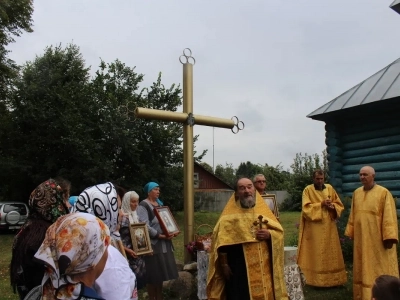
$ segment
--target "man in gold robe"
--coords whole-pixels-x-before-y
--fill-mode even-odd
[[[351,211],[345,233],[349,237],[354,239],[353,264],[353,299],[371,300],[371,289],[376,278],[381,275],[390,275],[399,277],[398,263],[396,245],[398,242],[398,228],[396,210],[394,200],[390,192],[385,188],[375,183],[375,170],[369,166],[361,168],[359,175],[363,186],[355,190],[353,194]]]
[[[313,173],[313,184],[309,185],[304,189],[302,199],[302,210],[299,229],[299,235],[297,263],[304,274],[308,285],[320,287],[329,287],[342,285],[347,282],[347,276],[338,233],[336,222],[345,208],[333,187],[328,184],[324,184],[324,172],[316,169]]]
[[[235,187],[235,192],[228,201],[214,229],[213,234],[207,283],[207,295],[209,300],[245,300],[249,299],[256,300],[288,300],[283,272],[284,268],[283,262],[284,254],[283,228],[258,193],[256,195],[254,186],[251,180],[247,178],[240,178]]]

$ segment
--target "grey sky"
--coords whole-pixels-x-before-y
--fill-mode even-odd
[[[236,168],[242,161],[273,165],[282,164],[285,169],[289,168],[296,153],[321,153],[325,146],[324,123],[306,118],[308,114],[400,57],[400,41],[396,33],[400,23],[400,16],[390,9],[391,0],[290,0],[194,1],[172,0],[165,1],[123,0],[116,1],[96,0],[71,0],[65,1],[35,0],[34,33],[25,34],[11,46],[11,57],[20,64],[42,54],[46,46],[73,42],[79,46],[86,62],[95,72],[101,58],[107,62],[118,59],[145,75],[144,85],[149,86],[157,77],[158,72],[162,72],[165,86],[182,82],[182,65],[177,61],[184,48],[190,47],[197,62],[194,68],[194,113],[225,118],[236,116],[246,124],[245,130],[235,135],[226,129],[214,129],[215,164],[233,163]],[[213,128],[196,126],[194,132],[201,135],[195,150],[210,149],[203,161],[213,165]]]

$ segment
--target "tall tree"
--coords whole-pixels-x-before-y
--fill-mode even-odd
[[[286,208],[290,210],[301,210],[302,196],[303,191],[306,186],[312,183],[312,174],[315,169],[324,169],[324,158],[321,162],[321,157],[316,153],[312,155],[297,153],[291,166],[292,170],[287,190],[290,195],[290,201],[286,201]]]
[[[254,175],[261,173],[262,173],[263,169],[261,165],[251,163],[250,161],[245,162],[247,163],[241,162],[236,172],[236,176],[237,178],[242,177],[246,177],[252,179]]]
[[[0,151],[8,154],[8,158],[0,158],[0,174],[12,189],[8,189],[26,196],[33,187],[50,176],[63,176],[73,183],[73,193],[79,193],[87,186],[106,181],[112,181],[130,189],[134,189],[140,194],[145,183],[149,181],[158,181],[162,190],[162,199],[174,209],[181,209],[183,205],[182,184],[183,179],[182,162],[182,124],[136,119],[133,115],[134,108],[140,106],[164,110],[176,111],[182,102],[180,88],[174,85],[167,88],[161,83],[161,73],[155,82],[148,88],[138,89],[144,76],[118,60],[108,64],[102,61],[94,77],[90,77],[79,49],[76,45],[69,45],[64,48],[60,46],[48,47],[43,55],[23,66],[21,76],[15,83],[16,88],[10,99],[9,108],[4,107],[7,113],[0,121],[11,119],[12,128],[8,133],[0,130],[0,140],[7,142],[1,145]],[[13,164],[13,176],[7,178],[2,171],[11,160]],[[24,190],[16,188],[24,178]],[[5,190],[4,184],[0,189]],[[197,159],[201,159],[203,152]]]
[[[267,190],[286,190],[287,188],[290,176],[289,172],[283,170],[283,167],[280,165],[274,166],[276,167],[265,165],[262,169],[261,173],[265,176],[267,183]]]
[[[22,69],[21,76],[14,82],[15,88],[9,101],[10,113],[12,120],[12,132],[6,132],[7,138],[6,143],[1,145],[8,157],[0,158],[8,162],[13,162],[13,171],[6,180],[13,186],[14,193],[21,193],[20,198],[24,198],[34,186],[50,176],[63,175],[70,175],[79,176],[82,167],[92,162],[93,149],[86,147],[93,138],[88,130],[89,115],[96,110],[88,89],[89,77],[89,69],[85,67],[84,61],[76,45],[70,45],[65,48],[59,46],[46,48],[44,55],[36,57],[34,61],[26,63]],[[20,180],[24,180],[25,185],[18,185]]]
[[[217,165],[215,169],[215,175],[221,179],[228,184],[232,186],[233,186],[236,180],[236,170],[231,163],[226,163],[225,167],[224,167],[220,164]]]
[[[9,51],[7,47],[10,43],[15,42],[14,38],[21,35],[23,31],[32,32],[32,24],[33,2],[32,0],[2,0],[0,3],[0,101],[6,100],[8,90],[12,80],[17,74],[18,67],[15,62],[8,57]]]

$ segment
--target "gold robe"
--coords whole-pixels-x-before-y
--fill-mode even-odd
[[[344,207],[338,195],[331,185],[325,184],[326,188],[321,191],[315,189],[313,184],[306,187],[303,192],[302,201],[302,210],[299,229],[298,251],[297,262],[305,276],[306,282],[309,285],[321,287],[328,287],[342,285],[347,282],[347,277],[336,222],[336,218],[340,217]],[[325,208],[321,208],[321,202],[329,197],[336,210],[336,217]]]
[[[384,249],[383,240],[392,239],[398,241],[398,228],[396,210],[394,200],[390,192],[385,188],[376,184],[371,190],[364,191],[363,187],[356,189],[353,195],[351,211],[345,233],[346,236],[354,239],[353,264],[353,299],[371,300],[371,289],[376,278],[381,275],[390,275],[399,277],[396,243],[391,249]]]
[[[218,258],[218,248],[222,246],[229,245],[242,244],[246,265],[250,298],[254,300],[287,300],[288,297],[284,280],[284,266],[283,262],[284,256],[284,251],[283,228],[264,201],[260,195],[256,192],[256,204],[254,208],[246,209],[241,207],[239,202],[235,200],[235,194],[233,194],[224,209],[213,231],[212,244],[212,249],[210,255],[207,285],[207,295],[209,300],[226,300],[226,295],[224,290],[225,282],[220,266]],[[268,221],[268,228],[271,235],[271,244],[272,254],[268,249],[268,244],[264,241],[259,241],[254,238],[251,228],[260,214]]]

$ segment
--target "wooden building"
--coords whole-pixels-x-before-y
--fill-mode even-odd
[[[194,165],[194,186],[195,210],[202,210],[218,212],[222,210],[234,191],[233,187],[232,187],[216,176],[212,173],[207,170],[201,165],[195,162]]]
[[[325,133],[328,156],[330,182],[342,196],[351,196],[353,191],[361,185],[358,174],[361,167],[368,164],[376,169],[376,182],[389,189],[394,197],[400,198],[400,58],[331,101],[311,113],[306,117],[325,122]]]

